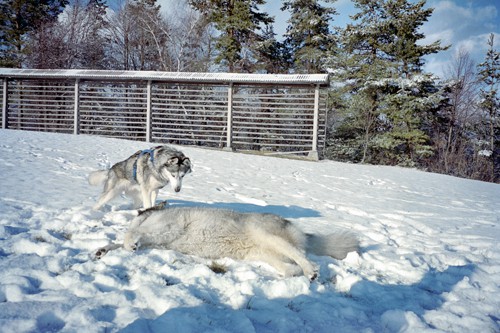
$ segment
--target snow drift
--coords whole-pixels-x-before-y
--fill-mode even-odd
[[[281,278],[273,268],[261,262],[242,262],[226,258],[216,261],[226,269],[226,273],[216,273],[209,268],[213,261],[162,249],[141,250],[134,254],[119,248],[98,261],[92,258],[92,252],[111,241],[120,242],[135,213],[126,200],[114,200],[102,213],[90,209],[100,193],[86,182],[89,172],[110,165],[149,145],[145,143],[85,136],[0,130],[0,326],[2,332],[202,332],[499,332],[500,307],[500,185],[461,179],[402,168],[346,164],[329,161],[313,162],[281,159],[186,147],[179,147],[194,163],[194,172],[185,178],[183,190],[178,194],[166,189],[160,192],[159,200],[168,199],[171,205],[220,207],[249,212],[272,212],[291,220],[307,233],[327,234],[334,228],[349,229],[361,238],[361,254],[351,253],[342,262],[329,257],[309,255],[309,259],[320,266],[320,277],[312,283],[305,277]]]

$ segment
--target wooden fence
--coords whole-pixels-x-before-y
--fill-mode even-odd
[[[2,82],[2,97],[0,102],[2,110],[1,128],[94,135],[139,140],[150,142],[205,146],[236,150],[257,150],[272,154],[290,154],[305,155],[316,160],[324,147],[326,132],[326,92],[324,88],[328,83],[328,76],[323,74],[307,75],[276,75],[209,73],[187,73],[75,70],[37,70],[0,68],[0,78]]]

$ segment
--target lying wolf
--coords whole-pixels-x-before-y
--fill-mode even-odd
[[[134,200],[134,205],[137,209],[138,207],[149,208],[154,206],[159,190],[170,183],[172,189],[176,192],[181,191],[182,179],[186,174],[191,172],[191,160],[178,150],[168,146],[158,146],[153,148],[137,152],[125,160],[115,164],[108,170],[95,171],[90,174],[88,182],[92,185],[99,185],[104,183],[104,190],[93,209],[98,210],[109,201],[124,192]]]
[[[256,213],[242,213],[230,210],[198,207],[182,207],[170,208],[154,207],[140,213],[133,221],[124,238],[124,244],[113,244],[100,249],[96,252],[96,257],[100,258],[110,250],[123,246],[127,250],[134,251],[142,247],[158,247],[178,251],[185,254],[214,259],[227,257],[239,260],[264,261],[274,267],[284,276],[290,276],[302,273],[310,279],[314,279],[317,275],[317,268],[306,258],[305,251],[318,255],[326,255],[338,259],[344,259],[349,252],[358,250],[359,244],[355,236],[346,231],[322,236],[305,234],[287,220],[274,214]]]

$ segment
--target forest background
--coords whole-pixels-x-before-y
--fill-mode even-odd
[[[444,52],[452,46],[439,40],[429,42],[423,28],[435,11],[426,1],[390,0],[352,0],[353,13],[338,12],[335,0],[284,0],[280,2],[280,14],[287,17],[284,33],[275,33],[275,17],[268,12],[269,7],[264,0],[186,0],[162,2],[147,0],[106,1],[102,0],[0,0],[0,67],[30,68],[139,70],[201,72],[278,73],[329,73],[331,82],[328,97],[328,133],[324,156],[330,159],[349,162],[407,166],[462,177],[500,183],[500,97],[498,90],[500,79],[500,53],[496,48],[495,26],[485,42],[486,50],[481,60],[477,61],[466,47],[457,49],[441,71],[425,65],[430,57]],[[337,25],[338,17],[349,17],[347,24]]]

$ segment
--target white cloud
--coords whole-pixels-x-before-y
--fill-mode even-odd
[[[489,28],[493,31],[499,27],[496,21],[498,14],[497,8],[493,5],[489,5],[482,7],[473,7],[461,1],[459,6],[455,1],[445,0],[435,0],[429,1],[428,6],[433,7],[434,11],[428,22],[423,26],[422,31],[428,36],[439,34],[446,31],[447,42],[455,43],[461,40],[475,35],[482,34]]]
[[[428,7],[434,8],[434,11],[428,22],[425,23],[422,30],[426,37],[423,41],[423,44],[428,44],[440,40],[442,46],[451,45],[450,49],[431,56],[426,57],[427,63],[425,67],[426,70],[441,76],[453,56],[460,50],[464,50],[468,52],[476,63],[482,62],[486,53],[487,46],[486,42],[490,33],[494,32],[500,35],[500,26],[498,20],[498,9],[500,4],[493,5],[494,0],[455,1],[447,0],[429,0],[427,4]],[[497,42],[497,50],[500,43]]]
[[[447,45],[451,44],[454,39],[455,34],[454,30],[450,28],[450,29],[439,30],[439,31],[428,33],[427,32],[426,37],[423,41],[422,44],[429,44],[436,41],[440,40],[441,41],[443,45]]]

